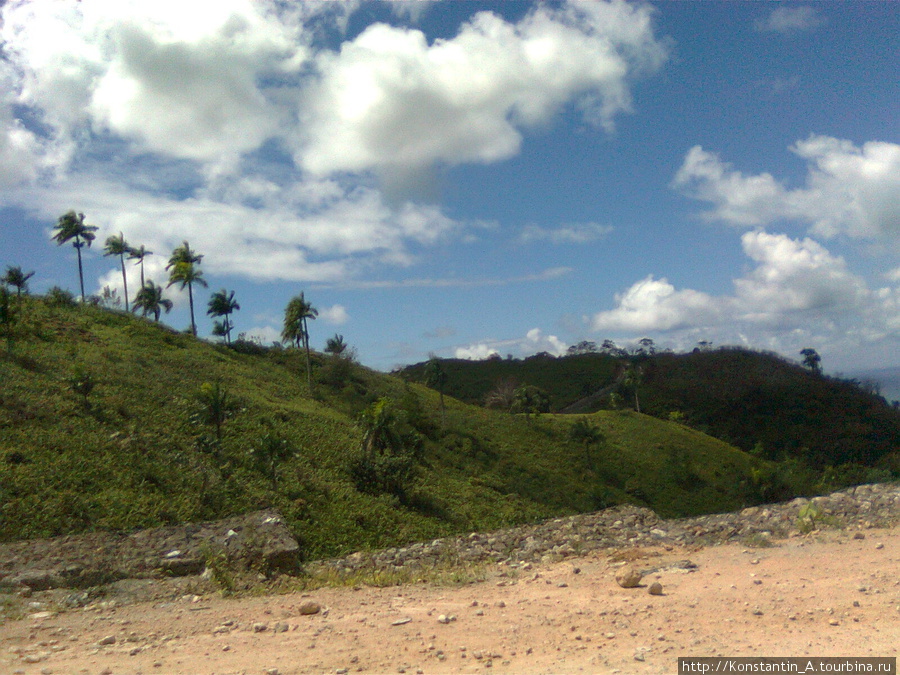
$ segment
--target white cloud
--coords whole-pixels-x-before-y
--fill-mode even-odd
[[[528,225],[523,228],[519,238],[520,243],[529,243],[537,241],[545,241],[555,244],[584,244],[601,239],[614,230],[612,226],[595,223],[584,223],[582,224],[570,224],[550,229],[534,225]]]
[[[330,307],[321,309],[319,311],[319,317],[325,322],[331,325],[344,325],[350,318],[346,309],[343,305],[337,304]]]
[[[579,100],[588,118],[610,127],[614,116],[630,108],[628,81],[637,72],[655,71],[666,58],[665,48],[653,37],[649,7],[600,2],[570,4],[556,11],[542,5],[514,26],[493,13],[481,12],[464,25],[456,37],[429,44],[421,31],[375,24],[335,53],[318,54],[319,84],[313,90],[307,119],[295,141],[299,163],[314,173],[421,167],[436,163],[495,162],[517,154],[521,141],[520,128],[545,123],[565,104]]]
[[[477,14],[454,38],[428,44],[419,31],[376,24],[335,51],[317,38],[342,28],[359,3],[283,3],[272,0],[224,0],[210,6],[176,0],[84,0],[78,3],[10,1],[0,7],[0,204],[21,206],[50,222],[74,204],[107,233],[123,231],[128,239],[165,252],[187,239],[200,250],[210,251],[208,270],[251,278],[317,281],[351,280],[374,265],[409,265],[416,260],[414,251],[454,237],[465,239],[467,229],[432,206],[391,200],[373,186],[372,172],[404,181],[434,163],[492,162],[517,153],[522,128],[547,123],[562,106],[578,104],[590,120],[606,126],[630,105],[629,83],[634,76],[656,70],[666,59],[666,49],[653,37],[650,8],[617,2],[573,3],[552,9],[540,6],[515,25],[489,13]],[[576,239],[600,233],[584,227],[547,236]]]
[[[476,360],[483,360],[499,354],[496,348],[484,343],[470,345],[466,347],[459,347],[455,349],[454,357],[459,359]]]
[[[900,145],[886,142],[868,142],[859,148],[849,141],[815,135],[796,143],[789,149],[810,164],[805,187],[788,189],[768,173],[748,176],[732,169],[716,155],[696,146],[689,151],[672,184],[693,198],[712,203],[714,208],[705,216],[740,226],[759,226],[782,220],[797,220],[807,223],[813,233],[826,237],[842,234],[859,238],[900,237]]]
[[[743,251],[757,265],[743,276],[734,280],[734,294],[715,296],[689,289],[678,290],[665,279],[656,280],[650,275],[616,297],[616,308],[593,315],[590,323],[594,331],[616,334],[665,334],[684,346],[692,340],[715,338],[720,344],[730,339],[764,348],[788,352],[797,344],[814,336],[824,344],[842,344],[848,349],[883,340],[897,340],[900,327],[900,286],[870,289],[862,279],[851,272],[845,261],[811,239],[796,240],[784,235],[751,230],[742,236]]]
[[[772,10],[768,16],[755,22],[757,30],[765,32],[775,32],[784,34],[811,30],[824,23],[824,19],[818,14],[816,8],[807,6],[799,7],[787,7],[779,6]]]
[[[454,350],[455,358],[478,360],[482,360],[504,352],[520,357],[528,356],[537,353],[545,352],[558,356],[565,354],[568,345],[554,335],[545,336],[539,328],[533,328],[527,332],[524,338],[500,340],[485,340],[481,342],[459,347]]]

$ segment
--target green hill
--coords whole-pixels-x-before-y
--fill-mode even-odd
[[[628,502],[644,504],[669,517],[730,510],[771,497],[789,483],[776,477],[776,466],[681,425],[630,412],[606,411],[587,416],[522,416],[488,410],[446,397],[446,413],[441,413],[438,394],[425,387],[320,354],[313,354],[314,392],[307,388],[304,356],[297,350],[269,348],[242,342],[231,347],[211,344],[132,315],[28,297],[20,301],[0,356],[0,541],[103,529],[124,530],[232,515],[265,507],[279,508],[311,558],[477,530],[486,530]],[[581,420],[596,431],[593,444],[571,438],[571,428]]]
[[[772,354],[737,348],[724,348],[681,354],[663,353],[634,356],[591,353],[556,358],[545,354],[520,360],[440,361],[448,376],[444,391],[476,405],[506,383],[537,386],[545,392],[554,411],[593,411],[633,405],[635,392],[622,377],[630,366],[641,370],[637,391],[641,412],[666,420],[674,419],[760,457],[778,462],[795,461],[817,475],[815,481],[825,490],[859,482],[900,477],[900,411],[876,393],[854,381],[826,376]],[[427,382],[427,362],[404,368],[399,375],[414,381]],[[606,395],[589,397],[589,392],[600,392]]]

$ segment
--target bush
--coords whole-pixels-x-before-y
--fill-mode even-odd
[[[53,286],[47,293],[45,297],[46,300],[49,305],[59,307],[74,307],[76,303],[74,295],[70,292],[57,286]]]

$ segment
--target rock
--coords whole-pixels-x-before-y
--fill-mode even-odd
[[[857,540],[861,540],[865,539],[865,534],[861,532],[857,532],[853,534],[853,539]]]
[[[450,618],[446,615],[442,614],[437,617],[437,622],[442,624],[446,624],[450,623]]]
[[[284,622],[279,622],[275,624],[274,629],[273,629],[275,633],[280,633],[289,631],[289,625]]]
[[[318,614],[321,610],[321,605],[315,602],[311,601],[307,601],[302,604],[299,608],[300,615],[308,616]]]
[[[265,632],[268,628],[267,624],[263,622],[256,622],[252,624],[252,631],[256,633]]]
[[[617,574],[615,578],[618,585],[624,588],[634,588],[639,586],[642,578],[641,572],[633,568],[628,568],[620,570]]]
[[[650,585],[648,590],[649,594],[654,595],[663,595],[663,588],[660,582],[655,582]]]
[[[102,646],[112,645],[116,643],[116,636],[112,635],[108,635],[99,640],[98,644]]]

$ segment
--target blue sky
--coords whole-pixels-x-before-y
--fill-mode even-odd
[[[796,359],[804,346],[818,349],[828,372],[846,372],[900,366],[900,18],[896,3],[572,2],[349,2],[284,3],[244,0],[131,2],[112,0],[12,2],[0,7],[0,270],[11,264],[35,271],[31,291],[79,287],[74,249],[51,242],[52,225],[71,208],[101,229],[84,262],[89,292],[122,287],[116,259],[101,256],[104,239],[121,231],[129,243],[153,250],[146,272],[163,285],[168,255],[185,239],[200,253],[209,288],[197,292],[201,336],[212,332],[204,310],[211,290],[236,291],[236,330],[269,342],[279,337],[284,307],[301,290],[321,313],[310,329],[314,348],[341,332],[366,364],[382,370],[428,358],[559,353],[579,341],[612,339],[624,347],[645,336],[675,350],[692,349],[700,340],[772,350]],[[189,325],[186,296],[173,287],[166,291],[177,307],[163,320],[181,330]],[[138,269],[131,268],[129,290],[137,289]]]

